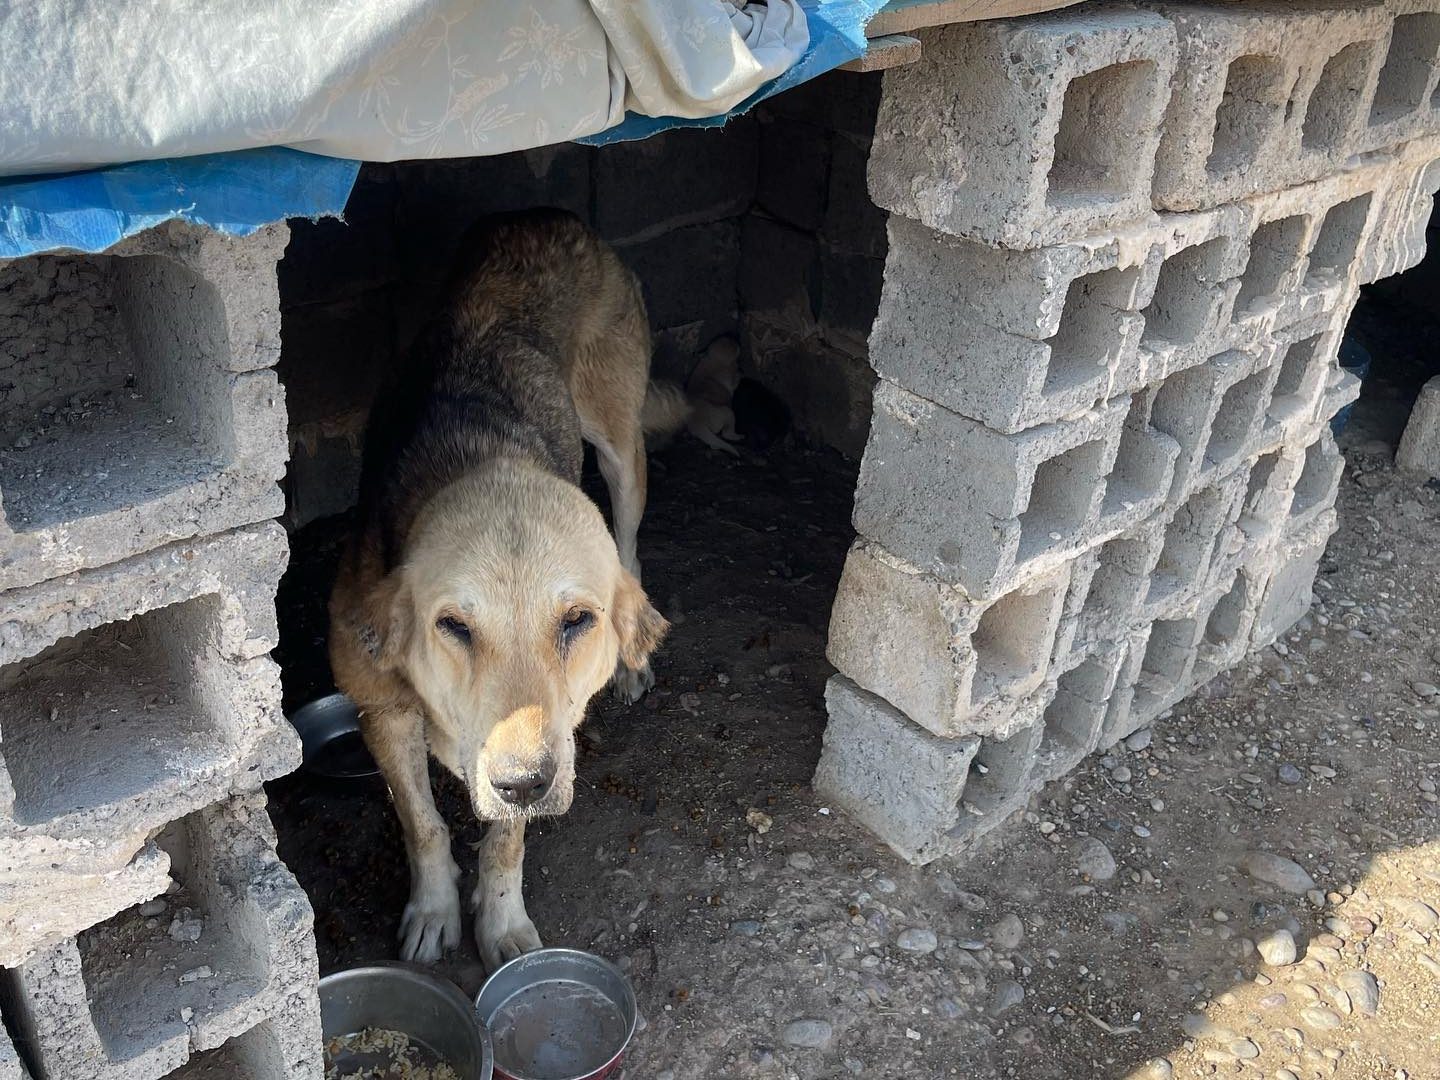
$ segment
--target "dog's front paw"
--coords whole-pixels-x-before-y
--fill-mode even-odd
[[[637,703],[655,684],[655,677],[648,662],[640,669],[629,668],[623,662],[618,664],[612,677],[612,691],[616,699],[626,704]]]
[[[481,909],[475,924],[476,939],[482,959],[491,973],[503,964],[525,953],[543,947],[538,932],[520,902],[511,903],[506,897],[492,903],[481,902]]]
[[[445,952],[459,945],[462,915],[458,888],[452,880],[445,880],[437,875],[434,879],[417,883],[403,912],[399,933],[402,960],[426,964],[438,961]]]

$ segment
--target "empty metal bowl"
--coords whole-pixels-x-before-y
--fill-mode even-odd
[[[400,1032],[455,1071],[461,1080],[492,1080],[493,1060],[489,1036],[477,1020],[472,1004],[453,984],[401,965],[381,965],[349,969],[328,975],[318,982],[324,1040],[356,1034],[368,1028]]]
[[[498,968],[482,987],[474,1005],[481,1021],[489,1030],[495,1053],[495,1076],[500,1080],[601,1080],[616,1073],[634,1032],[637,1016],[636,998],[627,977],[608,961],[581,950],[548,947],[519,957]]]
[[[352,780],[377,776],[380,771],[364,744],[358,724],[359,712],[354,703],[343,693],[335,693],[308,703],[288,717],[302,740],[304,769],[312,773],[333,780]]]

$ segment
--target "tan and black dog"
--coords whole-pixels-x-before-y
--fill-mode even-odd
[[[689,408],[678,388],[649,384],[650,333],[638,283],[608,247],[572,214],[539,209],[487,219],[466,234],[444,308],[415,341],[401,378],[377,402],[367,430],[359,528],[343,559],[330,604],[330,653],[336,682],[361,708],[363,736],[389,784],[407,845],[412,890],[400,927],[403,958],[428,962],[458,944],[461,924],[458,868],[428,780],[427,751],[465,783],[477,816],[491,823],[481,849],[475,930],[482,957],[491,967],[541,944],[520,895],[525,821],[567,811],[573,796],[575,731],[592,696],[612,679],[620,696],[636,701],[652,683],[648,659],[668,627],[641,589],[635,539],[646,496],[645,427],[681,427]],[[583,439],[593,445],[613,503],[614,539],[599,509],[579,488]]]

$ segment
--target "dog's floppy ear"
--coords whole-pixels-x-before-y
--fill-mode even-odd
[[[614,599],[612,616],[619,641],[620,658],[627,667],[637,670],[643,667],[653,651],[657,648],[669,629],[669,623],[651,604],[639,581],[628,571],[622,570],[621,577]]]
[[[397,569],[384,577],[371,589],[366,605],[369,621],[364,630],[373,635],[374,640],[365,644],[383,670],[394,670],[399,664],[414,628],[413,604],[410,586]]]

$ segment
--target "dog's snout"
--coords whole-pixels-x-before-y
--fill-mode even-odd
[[[548,791],[554,779],[555,771],[553,766],[547,766],[539,770],[516,774],[497,779],[492,779],[492,785],[501,800],[508,804],[522,807],[530,805],[541,799]]]

